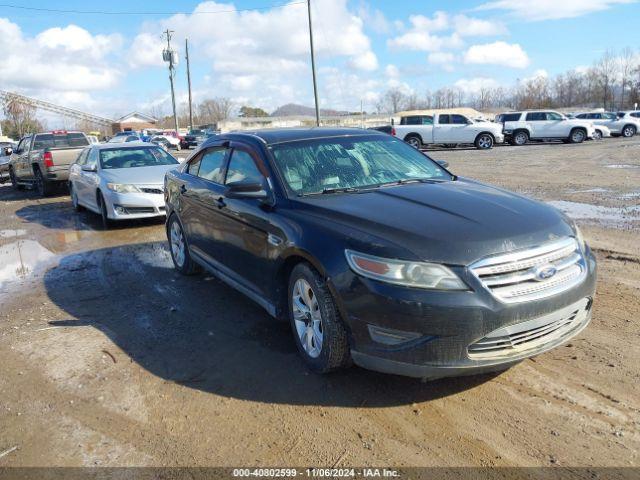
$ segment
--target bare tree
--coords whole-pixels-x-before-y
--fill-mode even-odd
[[[607,50],[596,64],[595,71],[597,75],[596,79],[601,95],[602,105],[605,110],[610,106],[613,107],[613,91],[612,87],[615,79],[617,63],[613,51]]]
[[[203,100],[199,105],[197,109],[199,113],[200,121],[204,123],[216,123],[229,118],[233,107],[233,103],[229,98],[221,97]]]
[[[15,136],[20,137],[36,129],[39,125],[35,118],[36,107],[23,103],[16,97],[10,94],[5,97],[3,105],[3,111],[6,118],[9,122],[11,131]]]
[[[621,81],[620,104],[620,110],[625,109],[625,96],[626,90],[630,82],[633,71],[636,66],[634,61],[635,59],[633,50],[629,47],[625,47],[618,58]]]

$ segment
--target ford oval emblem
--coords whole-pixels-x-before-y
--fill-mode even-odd
[[[537,267],[534,271],[534,275],[536,280],[541,281],[546,280],[554,276],[557,272],[557,268],[552,265],[545,265]]]

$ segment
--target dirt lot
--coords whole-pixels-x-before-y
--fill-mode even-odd
[[[599,281],[593,321],[589,328],[571,343],[497,375],[443,380],[429,383],[354,369],[325,377],[308,373],[296,355],[288,325],[277,323],[245,297],[210,277],[183,278],[172,271],[161,222],[137,222],[102,232],[96,215],[74,213],[66,194],[40,201],[33,192],[15,192],[9,187],[0,187],[0,450],[0,466],[186,465],[193,466],[364,466],[640,466],[640,138],[578,145],[539,145],[496,148],[492,151],[460,150],[432,151],[432,157],[448,160],[452,171],[554,203],[577,219],[599,259]]]

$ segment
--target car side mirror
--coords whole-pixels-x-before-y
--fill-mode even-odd
[[[81,168],[82,171],[89,172],[97,172],[97,166],[92,164],[91,165],[87,164],[88,165],[83,165]]]
[[[437,163],[442,167],[446,169],[449,167],[449,163],[447,161],[443,160],[436,160]]]
[[[8,156],[12,154],[13,153],[13,149],[10,147],[6,147],[4,151],[5,156]]]
[[[224,194],[226,198],[251,198],[263,200],[269,198],[268,188],[266,181],[242,180],[241,181],[231,182],[228,184]]]

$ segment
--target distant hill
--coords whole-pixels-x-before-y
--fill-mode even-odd
[[[270,114],[274,117],[299,116],[315,116],[315,108],[302,105],[290,103],[279,107]],[[338,111],[330,109],[320,109],[320,114],[323,116],[336,116],[349,114],[345,111]]]

